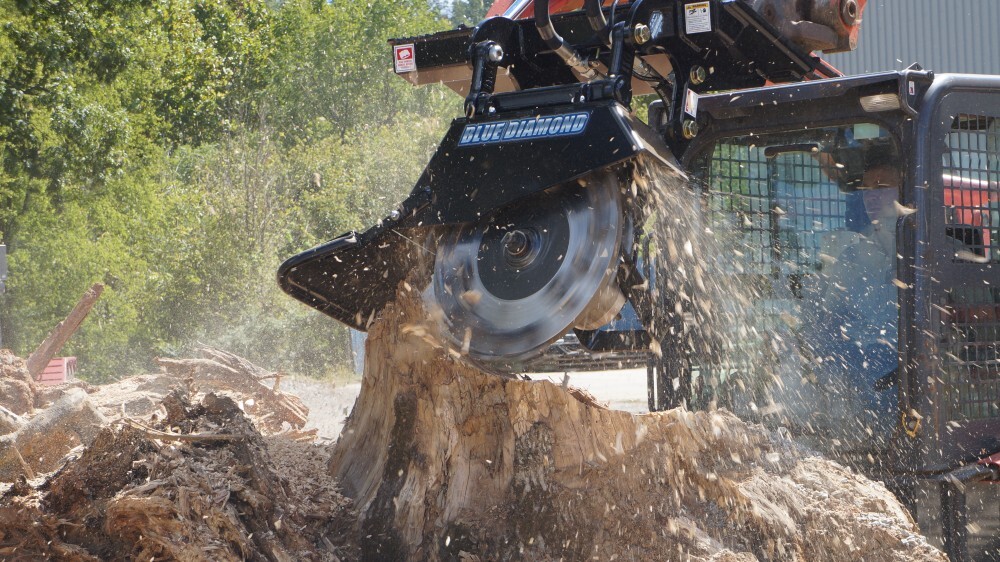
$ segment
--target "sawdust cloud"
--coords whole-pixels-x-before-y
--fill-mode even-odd
[[[842,353],[830,352],[831,342],[817,337],[819,319],[830,317],[833,306],[814,286],[832,284],[821,267],[811,275],[788,275],[786,265],[756,229],[761,218],[733,211],[736,194],[715,192],[675,172],[645,161],[635,179],[648,194],[647,211],[652,218],[646,223],[653,242],[656,277],[654,285],[654,329],[661,354],[676,354],[690,362],[693,373],[688,408],[726,408],[746,419],[788,429],[803,442],[845,460],[860,457],[862,462],[879,462],[869,452],[886,444],[895,416],[887,409],[874,408],[867,399],[880,391],[859,387],[847,374],[870,364],[865,356],[856,365]],[[785,211],[776,204],[765,219],[782,226]],[[832,343],[847,348],[857,347],[847,334]],[[881,341],[890,352],[896,351],[894,341]]]

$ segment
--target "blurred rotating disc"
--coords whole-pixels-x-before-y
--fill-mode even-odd
[[[537,356],[573,326],[591,330],[611,320],[625,302],[615,280],[623,227],[622,204],[616,174],[604,171],[589,175],[584,181],[567,183],[500,210],[480,222],[456,228],[439,241],[432,281],[424,298],[440,307],[441,331],[450,344],[474,361],[490,366],[513,366]]]

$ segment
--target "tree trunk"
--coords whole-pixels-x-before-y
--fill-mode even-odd
[[[103,291],[104,285],[97,283],[86,291],[69,315],[53,329],[42,343],[29,357],[27,361],[27,367],[32,379],[37,380],[49,362],[62,348],[83,322]]]
[[[412,281],[402,284],[395,303],[388,306],[369,331],[362,391],[331,459],[330,470],[357,505],[364,558],[370,560],[814,560],[945,560],[918,535],[908,514],[887,489],[829,461],[814,456],[757,426],[749,426],[725,411],[691,413],[682,409],[642,416],[608,410],[581,393],[545,382],[505,379],[485,374],[456,360],[453,353],[436,346]]]

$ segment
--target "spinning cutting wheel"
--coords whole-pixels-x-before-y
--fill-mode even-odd
[[[451,344],[476,362],[497,366],[516,364],[537,356],[570,328],[594,329],[610,321],[626,302],[615,281],[624,221],[617,175],[603,170],[580,181],[568,183],[501,210],[479,222],[458,227],[440,240],[428,300],[441,308],[441,331]]]

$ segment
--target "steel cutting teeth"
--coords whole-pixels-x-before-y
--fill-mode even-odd
[[[604,171],[590,175],[584,181],[568,183],[501,210],[483,221],[455,229],[439,241],[433,276],[424,299],[440,306],[441,332],[452,345],[474,361],[490,365],[515,365],[539,355],[556,339],[578,323],[592,323],[595,314],[590,305],[607,306],[606,289],[613,285],[621,244],[623,213],[617,175]],[[607,316],[607,312],[598,311],[597,316]]]

